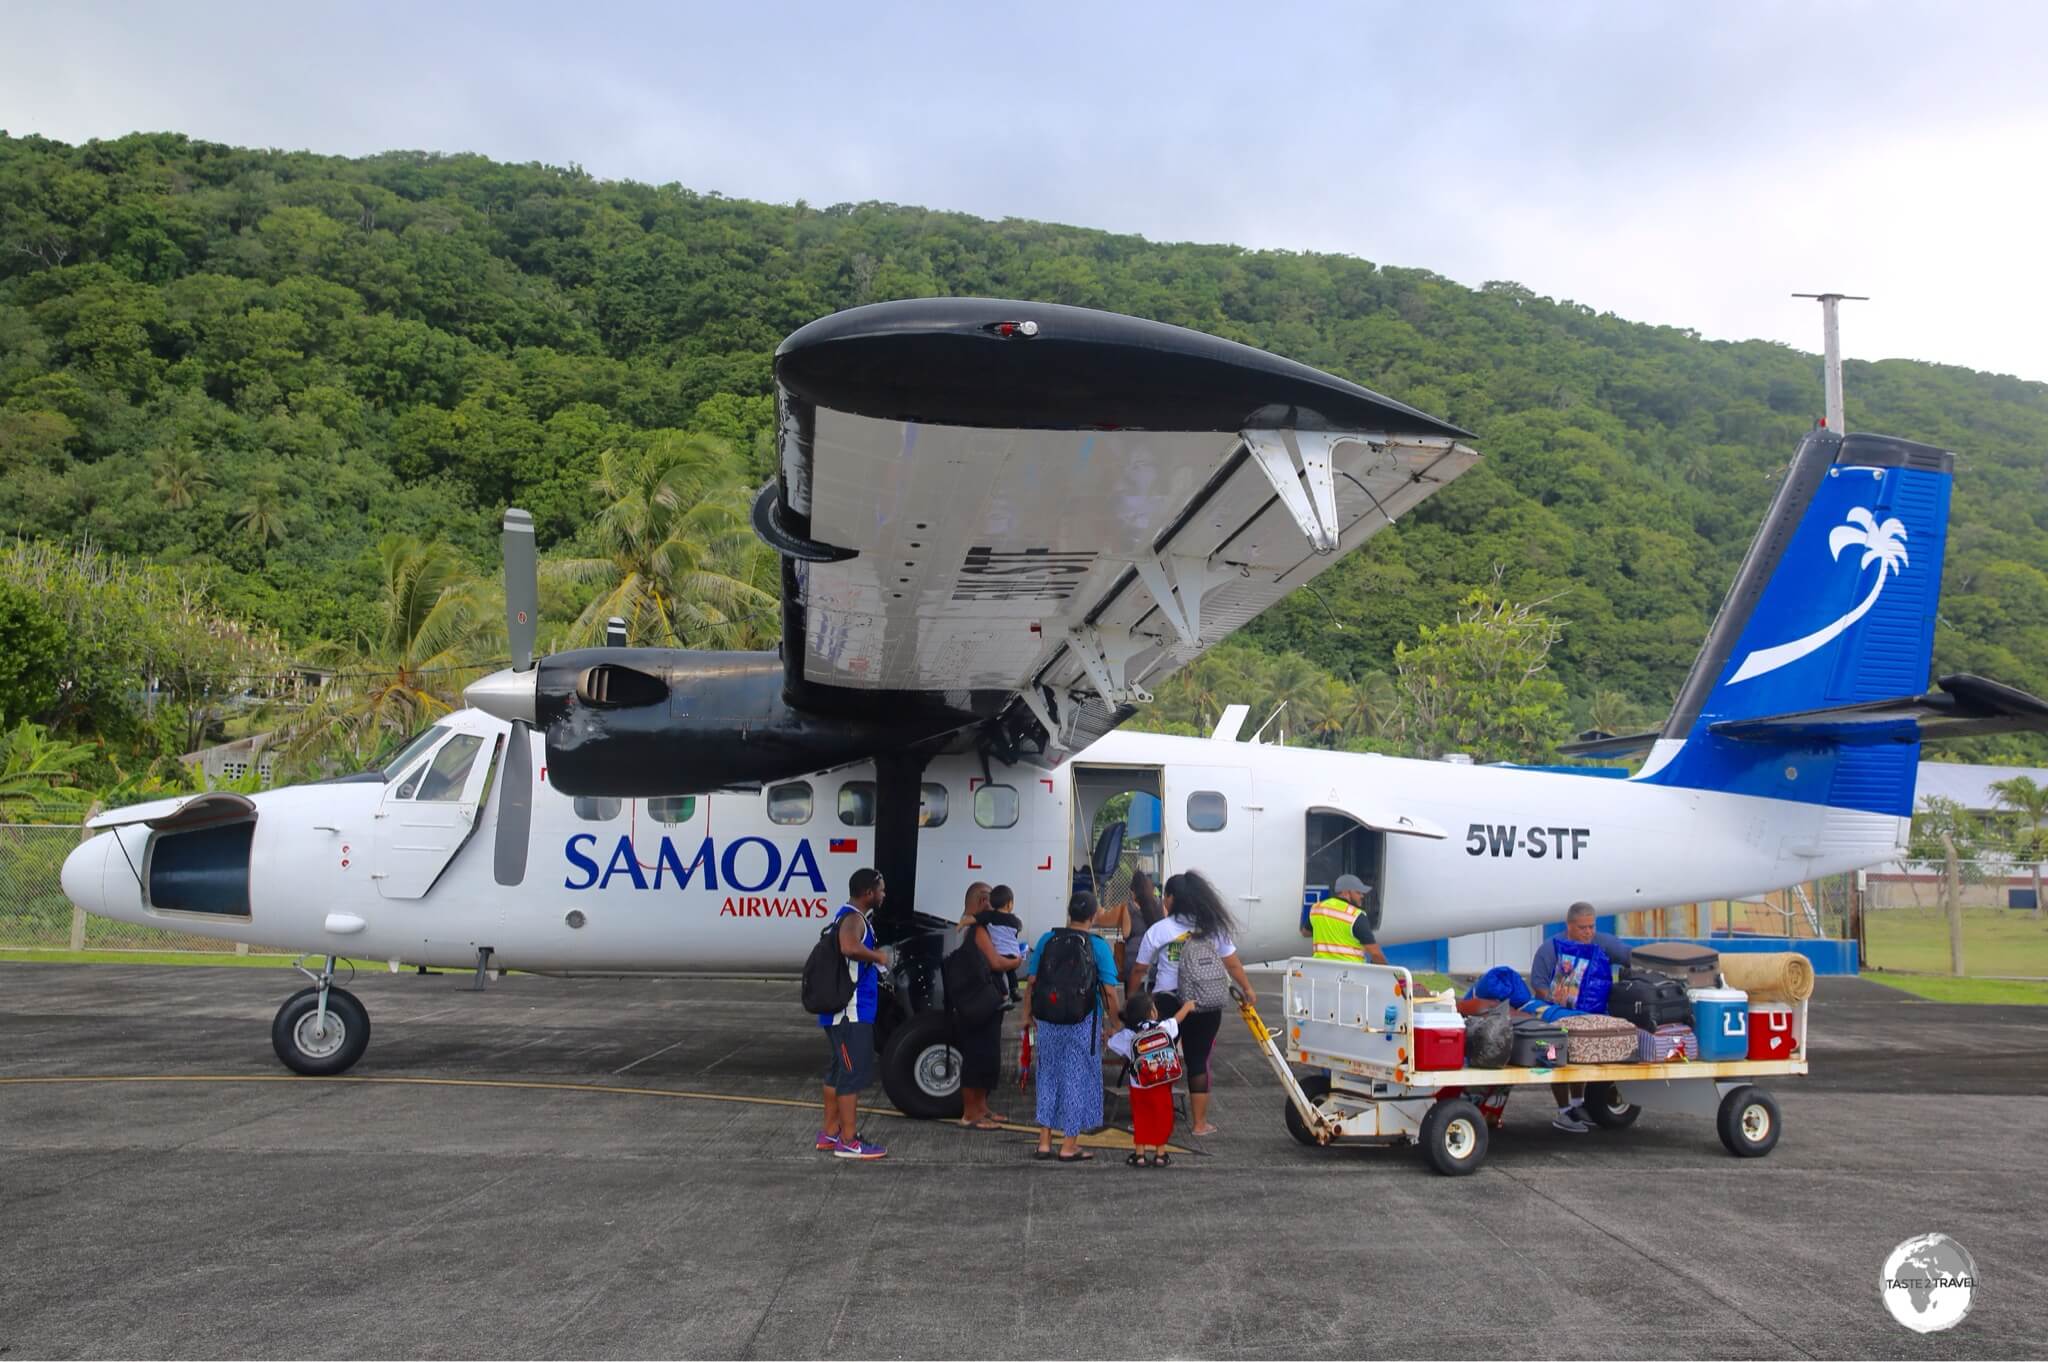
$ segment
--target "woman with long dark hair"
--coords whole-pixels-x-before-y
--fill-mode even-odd
[[[1192,870],[1169,877],[1164,886],[1163,918],[1146,931],[1138,949],[1130,986],[1132,994],[1145,987],[1149,975],[1155,990],[1163,995],[1159,1005],[1163,1014],[1177,1010],[1182,1002],[1177,990],[1181,956],[1189,940],[1200,937],[1216,951],[1232,981],[1248,1001],[1255,1001],[1255,993],[1242,966],[1234,940],[1237,924],[1211,883]],[[1207,1121],[1211,1084],[1211,1053],[1222,1023],[1221,1008],[1194,1011],[1182,1025],[1181,1038],[1190,1095],[1193,1135],[1213,1134],[1217,1129]]]

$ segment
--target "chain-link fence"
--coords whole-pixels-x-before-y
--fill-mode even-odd
[[[63,826],[0,824],[0,949],[202,951],[234,950],[233,944],[164,928],[127,923],[76,911],[63,895],[60,874],[65,858],[81,842],[81,829]]]

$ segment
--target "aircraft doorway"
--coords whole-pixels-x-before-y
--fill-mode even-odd
[[[1133,875],[1142,870],[1156,888],[1164,879],[1160,768],[1153,767],[1078,766],[1074,767],[1072,848],[1073,882],[1070,889],[1095,892],[1099,904],[1110,907],[1130,900]]]
[[[1303,909],[1327,896],[1337,877],[1346,874],[1356,875],[1371,888],[1366,908],[1372,929],[1379,931],[1383,914],[1383,876],[1385,835],[1344,814],[1326,810],[1314,810],[1307,813],[1303,887]]]

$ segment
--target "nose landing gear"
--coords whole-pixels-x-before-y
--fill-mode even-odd
[[[338,958],[327,955],[324,968],[317,973],[298,961],[293,966],[313,983],[285,1000],[275,1015],[272,1028],[273,1047],[280,1060],[293,1071],[308,1076],[333,1076],[347,1071],[361,1058],[369,1043],[370,1025],[367,1011],[353,994],[332,984]]]

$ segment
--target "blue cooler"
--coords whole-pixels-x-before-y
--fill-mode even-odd
[[[1746,992],[1726,987],[1688,989],[1688,995],[1693,1013],[1692,1025],[1697,1038],[1699,1059],[1703,1061],[1744,1060],[1748,1058],[1748,1000]]]

